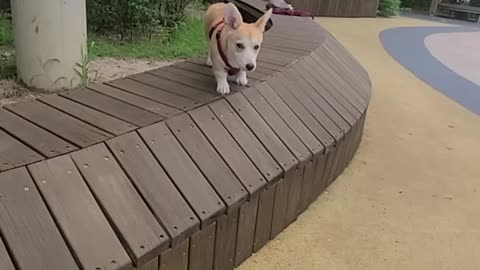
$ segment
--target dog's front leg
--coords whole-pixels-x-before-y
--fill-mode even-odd
[[[247,74],[246,71],[240,70],[238,74],[237,73],[236,82],[238,85],[244,86],[248,84]]]
[[[228,74],[223,68],[221,69],[216,69],[214,68],[213,72],[217,82],[217,92],[223,95],[229,94],[230,90],[230,87],[227,80],[228,76]]]

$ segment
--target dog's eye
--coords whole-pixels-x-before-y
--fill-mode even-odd
[[[244,49],[245,48],[243,44],[241,43],[237,43],[236,45],[238,49]]]
[[[254,50],[259,50],[260,46],[259,45],[255,45],[254,48]]]

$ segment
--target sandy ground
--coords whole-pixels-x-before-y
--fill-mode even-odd
[[[319,21],[362,62],[370,74],[375,89],[368,116],[365,137],[355,158],[342,176],[292,225],[283,233],[241,266],[239,270],[315,270],[319,269],[350,270],[448,270],[480,270],[480,133],[480,117],[476,116],[419,80],[393,60],[384,50],[378,38],[379,32],[389,27],[423,25],[437,25],[437,23],[404,18],[384,19],[338,19],[323,18]]]
[[[98,83],[128,76],[129,75],[144,72],[152,69],[170,65],[179,61],[162,61],[138,59],[125,59],[101,58],[91,62],[90,67],[91,71],[90,78],[94,79],[96,84]],[[21,85],[12,80],[0,80],[0,106],[2,106],[26,100],[32,100],[46,94],[31,92],[29,91]]]

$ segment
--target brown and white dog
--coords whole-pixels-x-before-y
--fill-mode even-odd
[[[240,85],[248,84],[247,71],[254,71],[256,68],[256,60],[262,44],[265,27],[272,14],[272,9],[270,9],[254,23],[244,23],[241,14],[235,5],[231,3],[217,3],[209,6],[206,15],[206,29],[209,40],[209,53],[207,61],[207,65],[212,66],[213,72],[217,82],[217,92],[223,95],[230,93],[230,87],[227,80],[233,81]]]

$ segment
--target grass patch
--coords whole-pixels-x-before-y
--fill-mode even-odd
[[[189,17],[180,27],[164,37],[152,37],[154,38],[139,41],[129,42],[114,41],[98,36],[90,36],[90,42],[94,41],[95,45],[90,52],[93,58],[98,57],[129,58],[149,58],[167,60],[178,58],[188,58],[207,54],[207,44],[204,31],[204,22],[202,18],[196,17]]]
[[[14,36],[12,26],[12,24],[9,18],[5,17],[0,17],[0,46],[10,46],[12,45],[14,40]]]

